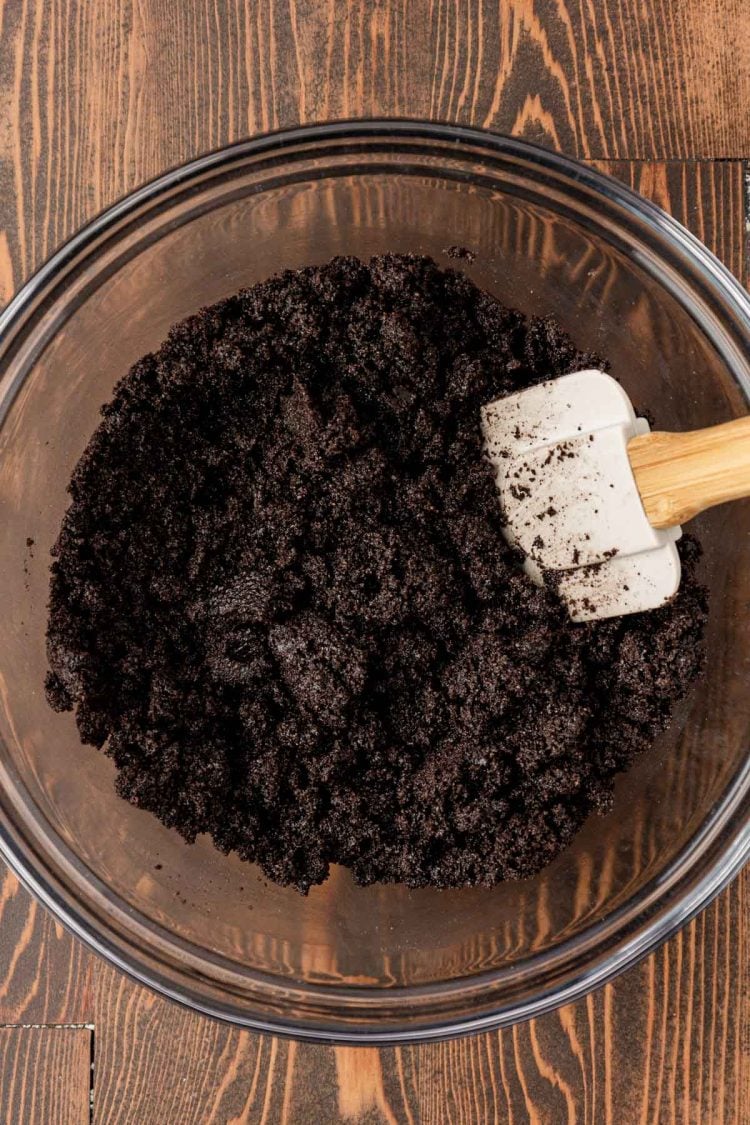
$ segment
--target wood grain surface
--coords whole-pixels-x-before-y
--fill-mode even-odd
[[[48,253],[87,218],[144,179],[200,152],[258,130],[331,117],[402,114],[459,120],[528,136],[597,162],[680,217],[746,281],[746,241],[742,159],[750,156],[750,7],[745,0],[406,0],[340,4],[290,0],[160,0],[0,0],[0,300],[6,300]],[[250,1035],[192,1015],[132,984],[73,940],[3,869],[0,873],[0,1024],[17,1026],[0,1029],[0,1120],[27,1124],[89,1121],[89,1055],[94,1041],[93,1121],[108,1125],[199,1125],[230,1122],[423,1122],[427,1123],[542,1122],[742,1125],[750,1121],[750,985],[747,936],[750,878],[747,871],[703,914],[648,960],[588,999],[515,1029],[427,1047],[381,1050],[311,1047]]]
[[[200,152],[249,134],[303,122],[361,115],[402,115],[462,121],[532,138],[582,157],[615,159],[744,158],[750,154],[750,5],[742,0],[346,0],[119,0],[4,0],[0,5],[0,179],[7,227],[0,248],[0,292],[8,293],[48,251],[92,214],[141,181]]]
[[[0,1028],[0,1120],[11,1125],[42,1122],[53,1125],[88,1125],[90,1117],[91,1030],[86,1028],[57,1027],[53,1028]]]

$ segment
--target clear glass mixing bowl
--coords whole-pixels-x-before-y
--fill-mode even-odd
[[[437,1037],[514,1022],[579,996],[629,966],[691,917],[737,872],[750,847],[748,733],[750,710],[750,504],[726,505],[696,522],[706,548],[703,572],[711,591],[708,671],[667,734],[619,781],[613,813],[590,821],[572,846],[538,877],[488,890],[410,891],[402,886],[357,887],[341,868],[306,898],[263,881],[256,869],[218,853],[205,838],[193,846],[114,795],[112,762],[78,741],[73,719],[48,710],[42,691],[49,554],[66,504],[66,484],[116,380],[184,315],[280,270],[343,255],[412,250],[442,259],[449,244],[464,244],[479,253],[470,275],[502,300],[534,313],[553,313],[581,347],[605,353],[636,403],[648,404],[663,428],[698,428],[747,412],[750,387],[750,304],[745,293],[705,248],[660,210],[614,181],[533,145],[470,130],[404,121],[312,127],[255,139],[194,161],[135,192],[82,230],[21,291],[0,320],[0,827],[3,854],[39,898],[79,936],[133,977],[201,1011],[245,1025],[311,1039],[381,1042]]]

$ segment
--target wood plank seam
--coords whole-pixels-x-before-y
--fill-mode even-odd
[[[95,1025],[91,1023],[0,1023],[0,1030],[88,1030],[94,1033]]]
[[[89,1125],[94,1125],[94,1093],[95,1071],[96,1033],[94,1024],[88,1025],[90,1031],[89,1048],[89,1089],[88,1093],[89,1107]]]

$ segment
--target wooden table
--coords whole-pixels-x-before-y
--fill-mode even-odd
[[[0,4],[0,299],[4,300],[63,239],[108,203],[165,168],[239,137],[293,123],[359,115],[408,115],[468,122],[532,138],[602,166],[669,209],[708,243],[740,278],[747,279],[745,159],[750,153],[750,4],[743,0],[350,0],[7,0]],[[524,1026],[448,1044],[380,1051],[302,1046],[235,1031],[185,1012],[127,981],[72,939],[3,869],[0,884],[0,1122],[39,1125],[98,1122],[104,1125],[204,1125],[209,1122],[490,1122],[737,1123],[750,1121],[750,1009],[747,934],[750,880],[747,871],[708,910],[648,960],[589,998]]]

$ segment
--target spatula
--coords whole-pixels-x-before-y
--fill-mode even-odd
[[[625,390],[611,377],[600,370],[585,370],[562,377],[485,405],[480,413],[485,452],[494,467],[507,540],[524,553],[526,571],[539,585],[550,577],[575,621],[593,620],[657,608],[672,599],[680,586],[680,562],[675,544],[682,532],[680,525],[711,506],[750,495],[750,416],[702,430],[681,433],[651,432],[647,420],[637,417]]]

